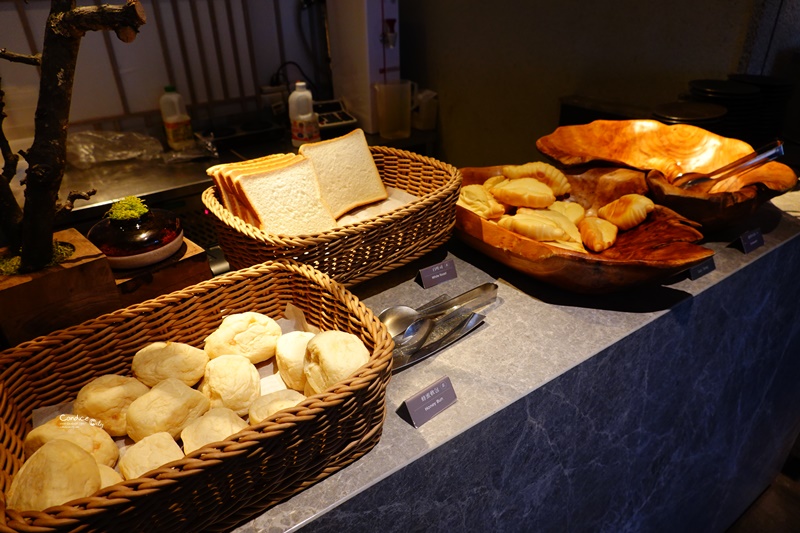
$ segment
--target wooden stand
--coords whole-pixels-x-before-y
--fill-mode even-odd
[[[0,335],[0,347],[14,345],[117,309],[122,306],[113,275],[105,255],[75,229],[68,229],[55,233],[54,239],[75,246],[75,253],[64,262],[37,272],[10,276],[0,276]]]
[[[124,307],[174,291],[178,290],[213,277],[205,250],[184,237],[184,241],[179,251],[169,258],[154,265],[137,269],[125,270],[114,270],[113,273],[120,298],[121,306]]]

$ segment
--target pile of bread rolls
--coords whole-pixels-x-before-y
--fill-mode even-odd
[[[543,162],[521,164],[502,167],[502,175],[493,176],[481,184],[472,184],[462,187],[457,204],[506,229],[532,239],[563,248],[580,252],[602,252],[615,244],[619,230],[629,230],[642,223],[655,206],[651,199],[639,194],[627,194],[601,207],[595,212],[587,212],[582,205],[569,199],[571,186],[566,176],[555,167]]]
[[[222,441],[249,426],[257,425],[280,410],[292,407],[348,377],[369,361],[369,351],[357,335],[335,330],[314,333],[299,331],[283,333],[279,324],[268,316],[251,311],[227,316],[218,328],[206,338],[203,349],[179,342],[155,342],[144,347],[132,359],[132,376],[104,375],[93,379],[80,390],[73,404],[71,414],[62,414],[31,430],[24,440],[25,463],[13,479],[6,496],[7,507],[19,510],[41,510],[92,494],[103,487],[137,477],[212,443]],[[271,367],[274,373],[261,377],[258,366]]]

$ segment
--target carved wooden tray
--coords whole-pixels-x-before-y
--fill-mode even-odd
[[[455,234],[468,245],[501,263],[540,280],[574,292],[590,294],[610,293],[647,284],[660,283],[712,256],[713,251],[696,244],[703,237],[694,224],[668,208],[657,206],[644,223],[629,231],[620,233],[615,245],[601,253],[583,253],[549,245],[509,231],[461,206],[457,206]],[[646,186],[642,173],[625,170],[630,174],[614,176],[615,185],[599,192],[595,184],[602,181],[595,175],[569,176],[575,198],[587,208],[591,207],[598,193],[612,199]],[[489,177],[501,174],[502,166],[472,167],[461,169],[463,179],[462,186],[485,181]]]
[[[673,186],[672,181],[684,172],[710,172],[727,164],[752,151],[753,147],[741,140],[723,137],[691,125],[668,125],[652,120],[627,120],[619,121],[599,120],[585,125],[559,127],[552,133],[539,139],[536,144],[539,151],[561,164],[568,173],[570,167],[607,165],[628,167],[645,172],[650,195],[656,203],[670,208],[684,216],[701,224],[703,230],[708,232],[722,229],[749,216],[763,203],[792,189],[797,184],[797,176],[791,168],[779,162],[770,162],[759,168],[722,182],[711,182],[697,188],[683,189]]]

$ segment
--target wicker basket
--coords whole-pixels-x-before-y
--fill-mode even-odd
[[[287,260],[268,263],[230,273],[33,340],[0,353],[0,458],[2,465],[0,484],[4,494],[23,461],[23,438],[31,428],[32,410],[73,400],[83,384],[102,374],[128,374],[134,352],[149,342],[172,340],[201,346],[205,336],[218,327],[224,315],[234,312],[255,311],[279,318],[289,301],[303,310],[308,322],[322,329],[337,329],[358,334],[371,352],[371,360],[352,377],[257,426],[251,426],[223,442],[206,447],[139,478],[99,490],[95,495],[41,512],[6,510],[4,497],[0,497],[0,532],[65,531],[226,531],[360,458],[379,441],[385,415],[385,389],[390,376],[392,342],[385,329],[373,314],[344,287],[309,266]]]
[[[362,223],[353,224],[315,235],[290,237],[266,233],[233,215],[220,203],[217,191],[212,187],[203,192],[202,201],[215,218],[219,243],[231,269],[237,269],[280,258],[289,258],[309,264],[343,284],[351,286],[403,265],[444,244],[451,236],[455,222],[455,206],[461,183],[461,174],[455,167],[411,152],[385,147],[370,147],[374,160],[385,185],[401,189],[418,197],[416,201],[404,207]]]

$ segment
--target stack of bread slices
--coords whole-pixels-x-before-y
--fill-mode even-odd
[[[268,233],[291,236],[321,233],[338,227],[337,219],[355,208],[385,200],[387,193],[371,154],[363,130],[357,129],[345,135],[333,139],[301,145],[298,154],[275,154],[251,160],[214,166],[207,169],[207,173],[214,181],[224,206],[234,215]]]

